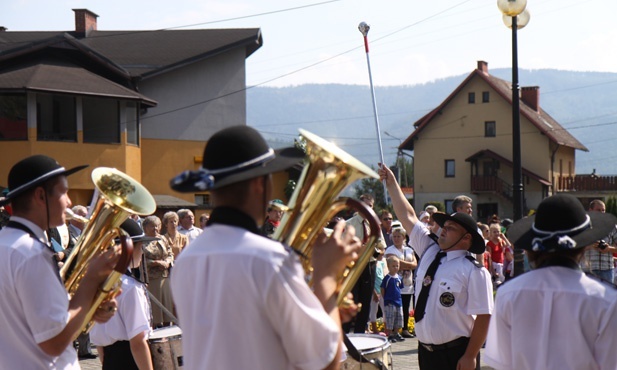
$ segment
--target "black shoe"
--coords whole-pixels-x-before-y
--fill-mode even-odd
[[[394,343],[398,342],[397,337],[394,335],[390,335],[388,338],[389,342]]]
[[[414,338],[415,336],[415,335],[406,330],[403,330],[402,333],[402,337],[407,338]]]
[[[404,339],[398,332],[395,337],[398,342],[400,342],[405,341],[405,337]]]
[[[81,359],[96,359],[98,356],[96,354],[92,353],[85,353],[87,354],[82,354],[78,355],[78,358]]]

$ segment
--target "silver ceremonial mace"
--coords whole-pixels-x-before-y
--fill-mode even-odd
[[[385,164],[383,154],[381,139],[380,126],[379,122],[376,102],[375,93],[373,85],[371,68],[369,54],[369,49],[368,40],[367,36],[370,29],[370,25],[365,22],[361,22],[358,27],[359,31],[363,34],[366,55],[369,77],[375,121],[380,159],[380,164]],[[385,204],[388,204],[388,197],[385,179],[383,183],[384,192]]]

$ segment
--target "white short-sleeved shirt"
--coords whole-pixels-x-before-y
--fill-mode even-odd
[[[189,244],[199,236],[203,231],[203,229],[193,226],[189,229],[188,230],[181,226],[178,226],[177,231],[181,234],[187,236],[189,240],[188,242]]]
[[[42,230],[30,221],[14,216],[10,219],[25,225],[34,233],[38,240],[36,240],[24,231],[9,227],[0,230],[0,298],[0,327],[2,331],[0,338],[0,368],[7,369],[80,369],[74,347],[70,344],[59,357],[48,356],[38,345],[56,336],[64,329],[69,319],[68,310],[69,300],[68,295],[60,279],[51,251],[43,244],[47,239]]]
[[[307,285],[297,255],[289,252],[279,243],[237,227],[218,224],[213,224],[180,255],[173,269],[171,277],[172,292],[181,326],[185,369],[208,369],[214,365],[222,369],[318,369],[326,367],[334,358],[338,349],[340,329],[324,310],[321,304]]]
[[[442,260],[430,289],[424,318],[419,322],[415,324],[415,330],[418,340],[423,343],[432,344],[442,344],[461,337],[470,337],[476,315],[483,314],[491,314],[493,310],[493,291],[490,275],[484,267],[478,267],[471,261],[466,258],[468,251],[457,250],[448,252]],[[422,287],[423,281],[427,270],[440,249],[436,242],[429,237],[429,231],[418,221],[410,235],[410,244],[414,246],[421,257],[417,271],[416,284],[416,302]]]
[[[90,338],[92,343],[99,346],[107,346],[119,341],[128,341],[140,333],[146,332],[146,338],[148,338],[151,332],[150,323],[150,306],[143,284],[128,276],[125,275],[121,277],[122,287],[122,293],[116,298],[118,307],[118,312],[107,322],[103,324],[96,323],[93,327],[90,333]]]
[[[617,369],[617,355],[615,351],[615,339],[617,335],[617,290],[612,286],[607,285],[587,276],[580,271],[561,266],[552,266],[530,271],[502,285],[497,292],[495,312],[491,319],[484,357],[484,362],[497,369],[514,369],[518,370],[533,369],[554,370],[603,369]]]

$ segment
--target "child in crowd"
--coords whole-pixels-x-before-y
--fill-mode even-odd
[[[390,255],[387,259],[388,274],[383,279],[381,286],[381,293],[384,303],[384,312],[386,328],[386,333],[390,342],[396,342],[405,340],[398,332],[403,325],[403,316],[402,305],[401,288],[403,288],[403,283],[398,274],[400,266],[400,262],[398,258]]]
[[[382,281],[388,270],[387,269],[386,262],[384,259],[384,253],[385,251],[381,248],[379,248],[379,253],[376,259],[376,266],[375,281],[372,300],[371,301],[369,317],[370,321],[371,329],[372,333],[377,334],[380,332],[377,328],[377,315],[378,309],[380,306],[383,313],[384,311],[384,306],[383,297],[381,293],[381,285]]]
[[[494,223],[489,226],[489,241],[487,245],[491,252],[492,264],[497,284],[501,284],[505,281],[504,270],[504,251],[506,247],[510,246],[509,242],[501,232],[500,224]]]

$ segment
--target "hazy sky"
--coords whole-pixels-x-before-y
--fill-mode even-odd
[[[477,59],[488,61],[490,68],[511,67],[511,32],[504,25],[495,1],[477,0],[334,0],[177,0],[173,1],[151,0],[105,0],[0,0],[0,24],[11,31],[40,30],[74,30],[74,8],[86,8],[99,15],[98,30],[142,30],[176,28],[261,28],[265,45],[247,60],[247,85],[283,86],[307,83],[326,83],[369,84],[368,73],[362,37],[356,26],[363,20],[372,25],[369,34],[371,68],[375,85],[418,84],[449,76],[467,73],[475,68]],[[617,27],[614,20],[617,9],[617,0],[528,0],[531,22],[519,32],[519,67],[527,69],[551,68],[581,71],[602,71],[617,72]]]

